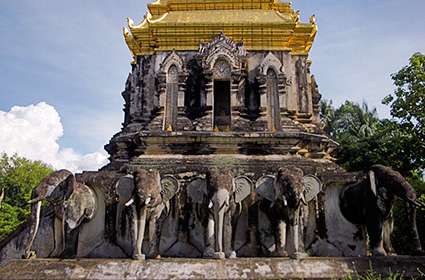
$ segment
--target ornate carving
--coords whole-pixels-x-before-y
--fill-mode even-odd
[[[283,66],[280,60],[271,52],[269,52],[265,58],[264,58],[259,67],[259,73],[263,75],[267,75],[267,72],[269,68],[272,68],[278,76],[278,74],[283,74],[284,72]]]
[[[309,111],[309,102],[310,104],[308,89],[307,69],[308,67],[307,63],[306,58],[301,58],[300,56],[296,62],[295,67],[296,65],[296,75],[298,83],[298,92],[299,98],[298,103],[299,101],[298,108],[299,112],[304,113],[312,113],[310,112]]]
[[[216,64],[217,60],[223,59],[229,62],[231,66],[232,70],[242,70],[243,66],[243,59],[246,55],[246,51],[242,43],[236,43],[232,40],[224,35],[224,33],[221,33],[210,42],[206,44],[201,44],[199,49],[199,53],[202,57],[202,65],[204,69],[209,70],[213,70],[213,68]]]
[[[177,71],[180,72],[184,71],[185,69],[183,59],[174,51],[172,51],[164,60],[161,64],[160,67],[162,73],[168,73],[169,69],[172,65],[175,65],[177,67]]]
[[[221,58],[216,61],[216,62],[213,69],[213,78],[216,79],[222,80],[229,79],[230,81],[231,75],[231,68],[229,64],[225,59]]]

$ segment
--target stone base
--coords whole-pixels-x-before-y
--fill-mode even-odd
[[[73,260],[38,259],[32,260],[10,260],[0,267],[0,279],[130,279],[285,279],[339,279],[351,275],[364,274],[372,268],[375,272],[384,276],[393,273],[399,273],[406,277],[414,277],[423,276],[425,272],[425,257],[412,257],[398,256],[396,257],[358,258],[308,258],[301,260],[291,260],[287,258],[276,258],[268,259],[262,258],[223,260],[185,259],[169,259],[138,261],[126,260],[89,259]]]

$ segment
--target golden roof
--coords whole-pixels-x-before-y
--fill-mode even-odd
[[[295,12],[289,3],[280,2],[280,0],[159,0],[148,5],[148,12],[141,23],[137,25],[130,19],[128,19],[128,29],[124,27],[124,36],[127,44],[134,56],[147,54],[151,54],[156,51],[194,51],[199,49],[200,43],[209,41],[222,32],[228,37],[237,42],[243,41],[245,48],[252,51],[290,51],[294,54],[307,55],[312,45],[317,31],[317,26],[313,15],[308,23],[301,23],[299,11]]]

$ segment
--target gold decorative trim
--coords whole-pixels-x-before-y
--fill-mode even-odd
[[[228,37],[235,41],[242,41],[247,51],[288,51],[298,55],[307,55],[311,48],[318,29],[314,14],[307,23],[300,22],[300,12],[292,10],[291,4],[276,0],[162,0],[158,0],[148,5],[148,12],[141,23],[136,25],[129,17],[128,22],[128,29],[124,29],[125,40],[133,56],[150,54],[157,52],[174,50],[179,51],[196,51],[201,43],[210,41],[222,32]]]

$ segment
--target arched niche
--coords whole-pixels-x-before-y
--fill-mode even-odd
[[[220,131],[224,131],[231,130],[234,119],[239,117],[241,109],[244,105],[244,95],[239,91],[243,86],[244,61],[246,53],[242,43],[236,43],[222,33],[207,44],[201,44],[199,52],[202,62],[202,69],[205,80],[205,89],[207,105],[208,110],[207,114],[211,117],[211,128]]]
[[[284,71],[283,63],[271,52],[269,52],[260,64],[258,70],[257,80],[259,85],[260,105],[260,110],[261,114],[267,121],[267,129],[270,131],[277,131],[281,129],[280,121],[281,117],[281,112],[283,112],[287,109],[286,100],[285,89],[287,85],[287,80]]]
[[[213,104],[212,103],[213,111],[213,124],[214,128],[220,131],[226,131],[230,130],[231,126],[231,113],[232,109],[231,98],[231,82],[232,78],[231,76],[232,68],[230,63],[225,57],[221,57],[216,59],[213,67],[213,98],[212,96]]]
[[[180,111],[184,111],[184,91],[186,78],[187,76],[182,58],[174,51],[167,56],[161,64],[158,79],[158,88],[160,103],[160,107],[163,111],[163,130],[172,131],[176,130],[178,116]]]
[[[267,116],[268,130],[273,131],[280,130],[280,106],[279,101],[278,82],[278,78],[275,70],[270,67],[267,71],[266,76],[266,88],[267,110]]]

